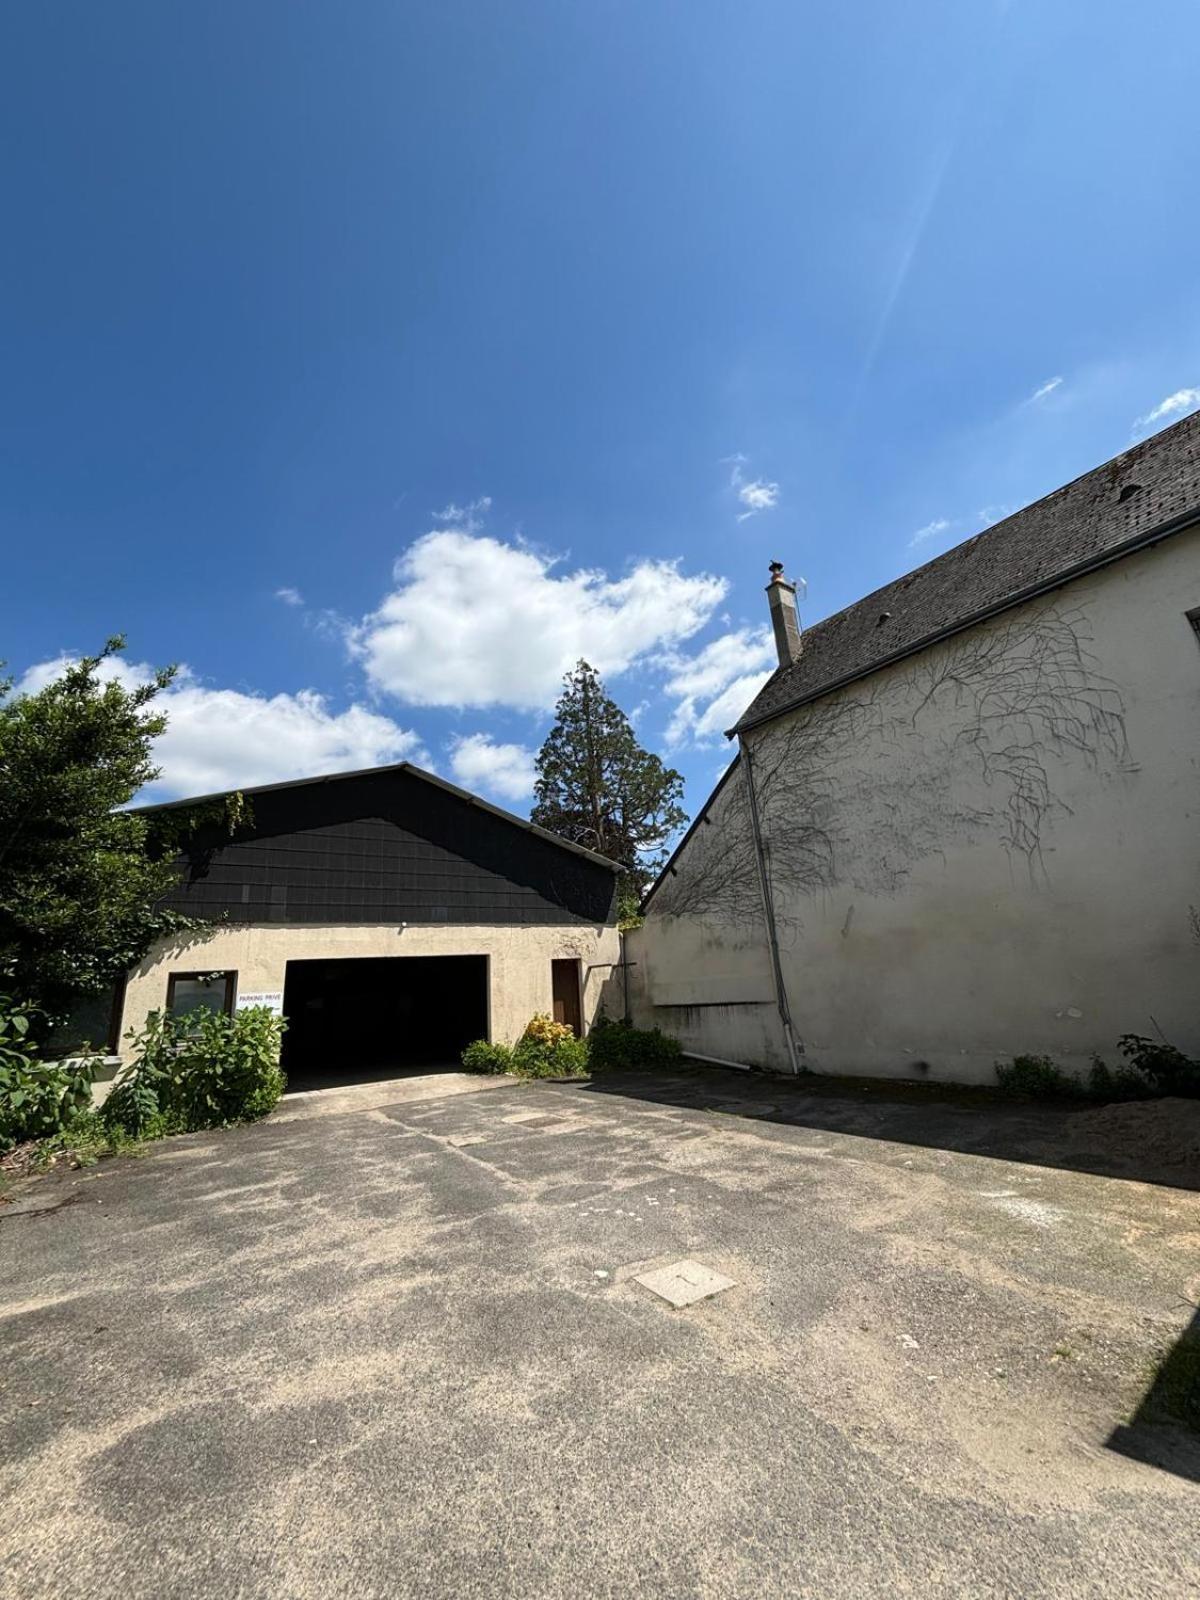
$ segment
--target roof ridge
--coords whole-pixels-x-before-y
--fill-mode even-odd
[[[620,863],[519,816],[408,761],[403,761],[370,767],[315,774],[304,777],[251,786],[237,786],[203,795],[158,802],[128,808],[131,813],[141,814],[204,804],[237,793],[250,797],[304,786],[391,773],[405,772],[453,795],[460,800],[484,810],[559,847],[583,856],[616,872],[623,870]]]
[[[1200,410],[1100,464],[805,629],[800,657],[776,670],[729,732],[730,737],[881,668],[984,618],[1189,524],[1200,512]],[[1144,464],[1143,481],[1131,481],[1131,469]],[[883,610],[884,598],[894,603],[904,595],[905,605]]]

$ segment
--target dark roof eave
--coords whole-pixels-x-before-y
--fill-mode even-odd
[[[825,683],[755,717],[745,716],[724,734],[731,739],[798,709],[852,683],[859,681],[980,623],[1159,542],[1200,522],[1200,505],[1121,544],[1097,553],[1055,574],[925,635],[892,653]]]

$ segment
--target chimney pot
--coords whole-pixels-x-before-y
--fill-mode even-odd
[[[799,658],[802,648],[802,632],[796,605],[796,588],[784,575],[784,568],[782,562],[774,561],[769,564],[771,579],[766,587],[770,608],[778,659],[780,667],[788,667]]]

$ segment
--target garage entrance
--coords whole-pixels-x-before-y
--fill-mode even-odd
[[[283,1006],[288,1025],[283,1041],[282,1062],[292,1090],[367,1081],[413,1070],[456,1068],[464,1045],[488,1033],[487,975],[489,962],[485,956],[395,957],[288,961]]]

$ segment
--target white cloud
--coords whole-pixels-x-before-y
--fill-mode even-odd
[[[742,469],[748,464],[749,458],[740,452],[724,459],[724,464],[731,464],[730,486],[736,490],[739,503],[747,508],[737,516],[739,523],[761,512],[775,509],[779,502],[780,484],[759,478],[748,481]]]
[[[492,502],[491,496],[482,496],[464,506],[460,506],[453,502],[449,503],[439,511],[432,513],[433,520],[437,523],[460,527],[470,531],[476,531],[482,524],[482,519],[490,509]]]
[[[1136,419],[1132,429],[1135,434],[1151,429],[1157,424],[1183,415],[1200,406],[1200,386],[1182,388],[1167,396],[1146,414]]]
[[[756,479],[741,486],[738,493],[739,501],[748,509],[739,516],[739,522],[750,516],[762,511],[774,509],[778,503],[780,490],[777,483]]]
[[[950,520],[945,518],[935,518],[915,532],[909,542],[909,548],[913,548],[946,531],[952,526]]]
[[[1059,375],[1051,378],[1042,384],[1028,397],[1027,404],[1035,404],[1045,399],[1064,383],[1063,376]]]
[[[1000,503],[986,506],[977,510],[976,517],[984,530],[1012,515],[1020,507],[1007,503]]]
[[[534,751],[517,743],[496,743],[488,733],[475,733],[456,738],[451,747],[450,764],[454,779],[464,787],[515,801],[532,795],[535,780]]]
[[[726,580],[707,574],[684,575],[676,562],[641,561],[620,579],[591,568],[555,575],[556,560],[534,550],[450,526],[420,537],[395,564],[395,588],[377,609],[348,633],[349,646],[375,689],[417,705],[471,707],[503,705],[530,710],[550,708],[559,693],[563,674],[582,656],[606,676],[619,674],[647,655],[689,638],[708,621],[728,590]]]
[[[777,660],[771,633],[763,629],[742,628],[711,641],[692,656],[675,654],[668,658],[669,673],[664,686],[666,693],[678,701],[664,736],[669,749],[675,749],[687,743],[702,744],[717,738],[736,721],[768,679]]]
[[[275,590],[275,597],[288,606],[299,607],[304,604],[304,599],[300,592],[293,587],[285,586]]]
[[[342,712],[332,712],[323,696],[310,690],[266,696],[242,691],[206,687],[186,669],[153,703],[168,716],[168,727],[154,746],[154,758],[163,774],[143,799],[181,797],[411,759],[428,765],[419,737],[386,717],[354,704]],[[34,692],[58,676],[74,657],[65,655],[30,668],[17,686],[18,692]],[[149,681],[151,668],[115,657],[102,664],[101,673],[131,687]]]
[[[773,668],[739,677],[730,684],[697,715],[690,728],[690,738],[697,744],[714,741],[719,738],[736,723],[772,675]],[[674,717],[671,726],[676,726]]]

